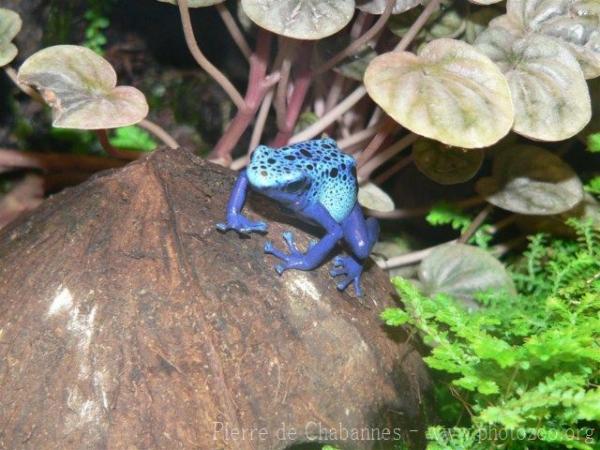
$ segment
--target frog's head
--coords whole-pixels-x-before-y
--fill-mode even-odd
[[[246,170],[249,182],[253,188],[267,196],[286,204],[297,202],[303,198],[309,192],[312,182],[311,174],[307,172],[302,162],[297,160],[296,156],[285,148],[281,149],[274,149],[260,144],[252,154],[251,160]]]

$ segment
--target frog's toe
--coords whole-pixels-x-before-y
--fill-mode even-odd
[[[300,255],[302,254],[298,248],[296,244],[295,239],[291,231],[286,231],[282,233],[282,237],[284,240],[287,246],[290,253],[290,254],[295,255]]]
[[[218,223],[217,222],[216,227],[219,231],[227,231],[228,229],[228,225],[225,223]]]
[[[354,283],[354,288],[356,296],[361,297],[363,293],[360,282],[360,276],[355,277],[347,276],[342,281],[338,282],[336,286],[338,290],[343,291],[352,283]]]
[[[332,277],[335,277],[346,274],[346,270],[342,267],[335,266],[337,267],[332,268],[329,272]]]
[[[352,277],[348,276],[341,281],[336,284],[337,289],[341,291],[344,291],[354,280]]]
[[[273,245],[272,241],[266,241],[264,245],[264,252],[268,254],[271,254],[280,259],[285,260],[287,257],[287,255]]]
[[[275,266],[276,273],[277,272],[280,276],[287,268],[287,266],[283,264],[279,264]]]
[[[351,283],[354,283],[356,296],[362,296],[362,290],[360,286],[360,276],[362,272],[362,265],[349,256],[340,256],[335,257],[333,260],[334,266],[329,272],[332,277],[336,277],[344,275],[346,276],[336,284],[337,289],[341,291],[345,290]]]
[[[346,265],[344,263],[346,257],[341,255],[337,255],[339,256],[334,257],[333,262],[335,267],[342,266]]]
[[[363,292],[360,281],[360,277],[356,277],[354,280],[354,284],[355,294],[357,297],[361,297],[363,294]]]

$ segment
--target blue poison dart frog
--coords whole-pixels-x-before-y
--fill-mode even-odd
[[[220,231],[233,230],[243,233],[268,231],[265,222],[252,222],[242,214],[248,187],[278,202],[307,221],[316,223],[325,229],[326,235],[319,241],[311,244],[305,254],[297,248],[292,232],[286,231],[282,235],[289,251],[289,255],[276,248],[270,240],[265,243],[264,251],[282,260],[275,268],[280,275],[287,269],[312,270],[321,264],[339,240],[343,239],[352,252],[351,256],[338,256],[334,258],[334,266],[329,273],[334,277],[343,276],[336,286],[341,291],[354,281],[355,294],[362,295],[360,278],[364,263],[378,237],[379,225],[375,218],[365,218],[357,201],[358,186],[354,159],[341,151],[333,139],[319,139],[299,143],[277,149],[262,145],[258,146],[253,153],[248,167],[240,173],[232,191],[227,207],[226,223],[216,224]]]

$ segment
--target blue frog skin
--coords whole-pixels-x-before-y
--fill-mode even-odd
[[[235,230],[240,233],[267,232],[267,225],[263,222],[254,222],[245,217],[242,212],[248,189],[252,189],[272,199],[293,211],[302,219],[319,225],[327,232],[319,241],[310,245],[306,253],[302,253],[297,247],[292,232],[286,231],[282,235],[288,249],[289,255],[275,247],[271,241],[265,242],[264,251],[283,261],[274,268],[281,275],[286,269],[311,270],[322,264],[337,242],[343,239],[353,254],[346,256],[340,255],[333,258],[334,265],[330,272],[332,277],[344,277],[338,280],[337,288],[343,291],[353,282],[356,296],[362,296],[360,278],[364,263],[378,237],[379,225],[375,218],[365,218],[357,201],[358,186],[354,159],[341,151],[334,140],[328,138],[303,142],[276,149],[261,145],[255,149],[248,167],[239,174],[226,208],[226,222],[217,224],[220,231]]]

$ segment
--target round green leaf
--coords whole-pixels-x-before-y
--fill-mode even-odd
[[[569,219],[575,218],[582,222],[591,221],[597,229],[600,229],[600,205],[591,194],[585,193],[582,201],[573,208],[558,215],[540,216],[518,215],[516,223],[522,230],[530,234],[542,232],[547,233],[575,238],[576,234],[574,229],[565,222]]]
[[[358,0],[356,7],[357,8],[362,11],[370,14],[379,15],[383,14],[388,0]],[[417,6],[422,3],[422,0],[396,0],[392,10],[392,14],[399,14],[404,12]]]
[[[353,17],[355,6],[355,0],[242,0],[241,4],[248,17],[258,25],[272,32],[291,38],[313,40],[320,39],[333,34],[345,27]]]
[[[0,67],[10,63],[16,56],[18,52],[17,47],[10,41],[17,35],[20,30],[22,25],[22,21],[19,14],[11,10],[3,8],[0,8]]]
[[[516,292],[511,278],[502,264],[485,250],[465,244],[452,243],[442,245],[434,249],[421,263],[419,270],[419,278],[423,289],[427,295],[434,295],[438,293],[443,293],[471,304],[474,300],[477,293],[485,291],[504,291],[512,294]]]
[[[60,45],[47,48],[37,52],[26,60],[18,71],[18,82],[33,86],[38,89],[53,111],[53,125],[62,128],[93,129],[115,128],[134,124],[142,120],[148,114],[148,106],[143,94],[135,88],[127,86],[116,86],[116,74],[110,63],[92,51],[84,47],[69,45]]]
[[[534,215],[546,215],[559,214],[572,208],[583,199],[583,188],[581,182],[573,170],[556,155],[540,147],[523,145],[500,150],[495,157],[491,177],[479,179],[476,185],[476,191],[494,205],[516,213]]]
[[[431,24],[428,28],[428,33],[433,39],[442,38],[454,38],[460,36],[464,31],[466,27],[466,22],[462,12],[455,8],[450,8],[445,10],[444,10],[440,17]]]
[[[451,39],[437,39],[424,46],[417,56],[408,52],[389,52],[376,57],[369,65],[365,74],[365,85],[372,99],[400,124],[416,133],[456,147],[473,148],[490,146],[507,134],[513,124],[513,109],[508,83],[498,67],[483,53],[464,42]]]
[[[393,211],[395,208],[394,203],[391,197],[375,184],[368,182],[359,187],[357,198],[359,203],[359,204],[368,209],[384,212]]]
[[[558,38],[568,46],[580,63],[586,78],[590,79],[600,76],[600,2],[596,0],[507,0],[507,19],[524,33],[531,31]]]
[[[600,132],[600,78],[596,78],[588,81],[588,85],[591,99],[592,111],[592,116],[590,120],[586,126],[579,134],[579,138],[586,142],[589,134]]]
[[[468,150],[460,148],[448,147],[435,141],[424,139],[420,139],[412,146],[412,151],[415,164],[419,171],[434,181],[440,184],[447,185],[455,184],[464,182],[472,178],[480,168],[484,158],[484,151],[480,149]]]
[[[588,87],[578,62],[568,49],[556,39],[536,34],[529,34],[522,38],[503,28],[491,27],[479,35],[475,42],[476,46],[493,60],[502,70],[509,82],[515,111],[514,132],[536,140],[551,141],[564,140],[576,134],[583,129],[591,117],[591,105]]]
[[[220,3],[222,3],[226,0],[188,0],[188,7],[191,8],[205,7],[214,5]],[[158,0],[158,1],[175,5],[177,5],[177,0]]]

